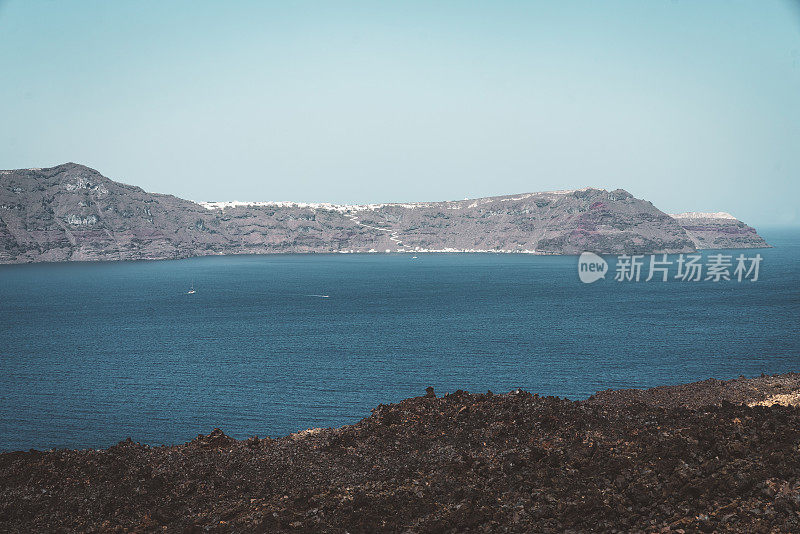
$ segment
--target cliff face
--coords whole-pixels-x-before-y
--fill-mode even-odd
[[[755,229],[738,220],[730,214],[724,212],[712,213],[705,213],[690,212],[672,215],[684,229],[698,249],[745,248],[761,248],[770,246],[758,235]]]
[[[574,254],[586,251],[624,253],[686,252],[707,244],[717,247],[722,241],[692,229],[689,235],[678,220],[622,190],[608,191],[588,188],[574,191],[535,193],[449,202],[347,206],[327,204],[270,203],[197,203],[166,195],[147,193],[138,187],[117,183],[84,166],[71,163],[47,169],[0,171],[0,263],[103,260],[162,259],[219,254],[361,252],[483,251],[552,254]],[[747,241],[738,238],[733,242],[753,244],[760,239],[752,228],[738,224],[750,230]]]
[[[0,176],[0,262],[87,260],[150,259],[189,256],[195,243],[199,224],[207,214],[203,208],[191,202],[166,195],[150,194],[139,188],[111,181],[92,169],[77,164],[65,164],[50,169],[5,171]],[[211,233],[205,240],[214,242],[214,237]]]

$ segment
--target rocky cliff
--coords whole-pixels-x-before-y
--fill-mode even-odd
[[[689,212],[672,215],[683,228],[698,249],[711,249],[760,248],[769,246],[762,237],[758,235],[755,229],[738,220],[727,212],[708,213]]]
[[[148,193],[140,188],[115,182],[84,166],[70,163],[51,168],[0,171],[0,263],[103,260],[163,259],[222,254],[282,253],[471,251],[573,254],[588,250],[603,253],[689,252],[699,247],[742,246],[765,246],[753,229],[737,221],[719,225],[691,220],[689,226],[623,190],[608,191],[590,188],[568,191],[533,193],[448,202],[362,205],[307,204],[286,202],[236,203],[197,203],[167,195]]]

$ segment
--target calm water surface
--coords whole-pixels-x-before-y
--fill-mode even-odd
[[[377,405],[421,394],[431,384],[439,393],[458,389],[503,392],[519,387],[534,392],[580,399],[606,388],[636,387],[800,370],[800,232],[777,230],[762,233],[775,248],[759,251],[764,257],[759,282],[619,283],[608,278],[586,286],[577,279],[577,258],[479,254],[429,255],[304,255],[222,257],[153,262],[56,264],[0,266],[0,450],[61,447],[104,447],[127,437],[150,444],[181,443],[218,426],[236,438],[284,435],[304,428],[354,423]],[[197,293],[186,294],[193,281]]]

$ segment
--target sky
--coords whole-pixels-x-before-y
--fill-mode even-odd
[[[300,1],[0,0],[0,169],[47,167],[70,161],[84,164],[115,180],[194,200],[282,200],[347,203],[428,201],[586,187],[622,188],[666,211],[727,211],[752,225],[800,225],[800,0],[534,1]]]

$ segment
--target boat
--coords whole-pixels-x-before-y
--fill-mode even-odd
[[[187,293],[188,294],[194,294],[195,292],[193,285],[193,281],[190,289]]]

